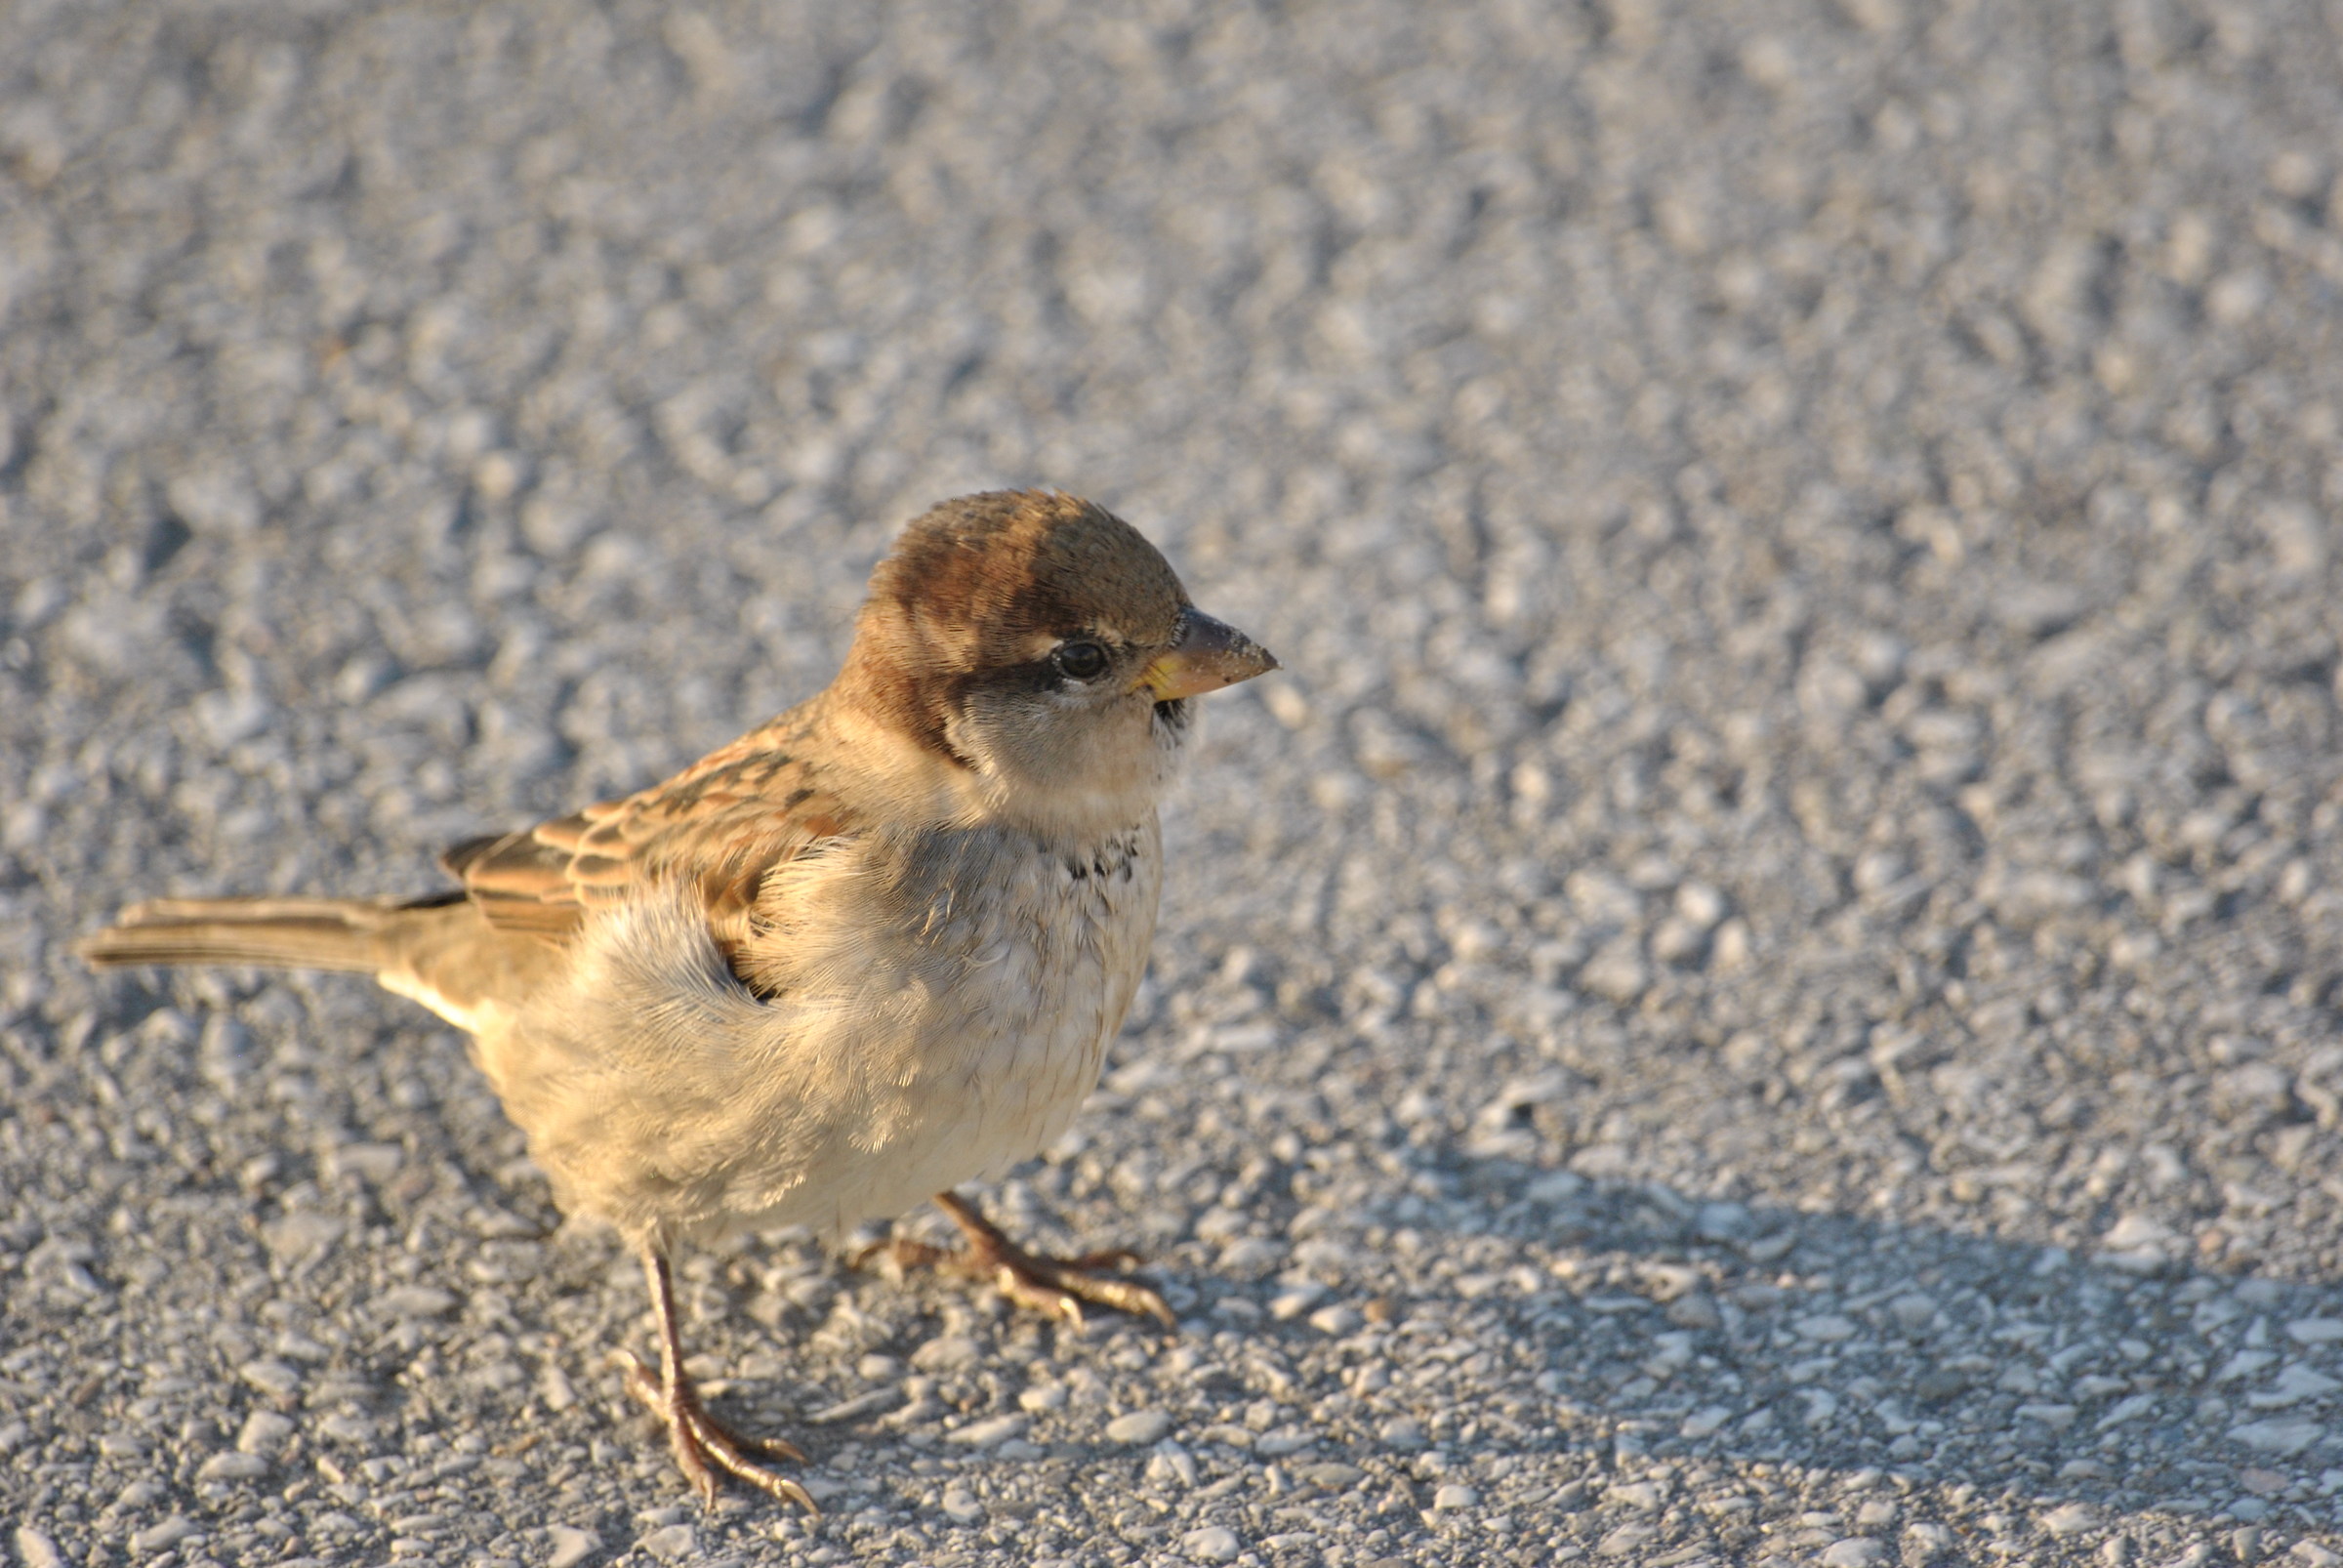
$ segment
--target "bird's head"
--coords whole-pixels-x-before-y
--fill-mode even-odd
[[[874,574],[846,672],[862,699],[902,734],[969,772],[989,809],[1043,830],[1127,826],[1151,806],[1176,766],[1198,696],[1277,669],[1277,661],[1251,639],[1195,608],[1169,562],[1138,531],[1092,503],[1050,491],[989,492],[942,503],[912,522]]]

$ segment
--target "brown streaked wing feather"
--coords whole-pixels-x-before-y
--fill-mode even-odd
[[[463,841],[444,849],[438,857],[438,864],[450,875],[461,879],[467,867],[486,852],[497,847],[509,838],[511,834],[487,834]]]
[[[493,926],[561,937],[573,932],[588,908],[620,903],[652,879],[675,876],[700,888],[716,939],[727,952],[748,933],[749,915],[767,873],[816,842],[852,829],[851,813],[820,784],[812,762],[792,755],[769,726],[712,754],[674,778],[624,800],[599,804],[481,846],[476,840],[450,853],[451,865]]]
[[[583,914],[567,880],[568,853],[538,837],[545,829],[511,832],[461,857],[454,851],[442,861],[461,878],[467,892],[494,928],[562,938],[574,930]]]

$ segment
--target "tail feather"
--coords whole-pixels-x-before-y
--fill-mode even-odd
[[[380,973],[393,958],[390,933],[405,901],[286,897],[151,900],[130,907],[115,924],[77,943],[77,952],[94,966],[222,964]]]

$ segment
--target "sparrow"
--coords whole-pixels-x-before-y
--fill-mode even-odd
[[[966,1238],[953,1251],[897,1242],[896,1258],[983,1276],[1014,1301],[1079,1321],[1084,1301],[1172,1321],[1159,1294],[1116,1273],[1136,1259],[1119,1251],[1063,1259],[1022,1250],[953,1189],[1036,1154],[1062,1135],[1094,1084],[1147,962],[1164,872],[1158,806],[1195,738],[1195,698],[1278,668],[1254,640],[1195,608],[1174,570],[1138,531],[1094,504],[1055,491],[1009,491],[948,500],[911,522],[874,573],[843,666],[828,688],[656,786],[530,827],[455,846],[440,860],[458,886],[421,898],[167,898],[137,904],[79,947],[94,966],[226,964],[362,972],[460,1028],[564,1213],[611,1224],[641,1258],[657,1331],[657,1369],[622,1350],[627,1386],[661,1422],[686,1480],[713,1506],[719,1470],[811,1510],[811,1497],[774,1462],[803,1459],[790,1443],[738,1435],[710,1413],[686,1373],[670,1268],[675,1249],[748,1228],[802,1224],[834,1234],[933,1198]]]

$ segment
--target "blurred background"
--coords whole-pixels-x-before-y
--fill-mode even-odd
[[[907,516],[968,488],[1048,483],[1098,499],[1163,543],[1201,602],[1273,646],[1289,674],[1214,700],[1210,751],[1170,828],[1177,853],[1156,970],[1089,1131],[1020,1181],[1088,1238],[1147,1245],[1207,1322],[1216,1300],[1380,1291],[1527,1359],[1382,1393],[1354,1385],[1381,1340],[1272,1399],[1361,1445],[1305,1549],[1329,1562],[1838,1551],[1843,1565],[1982,1542],[2042,1561],[2328,1547],[2343,1481],[2335,1335],[2342,1259],[2343,596],[2332,516],[2343,495],[2343,13],[2281,1],[1141,5],[14,4],[0,38],[0,1193],[24,1449],[70,1466],[178,1351],[137,1300],[130,1235],[163,1267],[307,1214],[395,1250],[436,1203],[460,1218],[520,1153],[448,1038],[348,985],[86,977],[63,944],[134,894],[234,889],[423,891],[440,845],[649,782],[827,681],[869,568]],[[905,1504],[871,1528],[904,1553],[1152,1552],[1216,1528],[1266,1563],[1277,1525],[1172,1481],[1154,1537],[1085,1502],[1058,1534]],[[313,1551],[497,1540],[310,1501],[273,1502]],[[352,1245],[305,1264],[290,1311],[320,1345],[394,1265]],[[76,1561],[91,1520],[42,1512],[119,1481],[15,1483],[28,1526]],[[174,1486],[115,1509],[119,1537],[202,1513],[200,1431]],[[833,1320],[737,1260],[701,1285],[777,1300],[792,1337]],[[53,1359],[114,1334],[122,1373],[84,1408]],[[420,1452],[432,1424],[378,1389],[367,1445]],[[295,1549],[251,1523],[194,1531],[221,1560]],[[1829,1492],[1863,1475],[1905,1500],[1874,1519]],[[792,1372],[833,1398],[859,1385],[836,1356]],[[291,1265],[258,1239],[216,1288]],[[843,1286],[864,1315],[941,1308]],[[525,1383],[537,1296],[515,1285]],[[159,1219],[187,1188],[222,1207]]]

